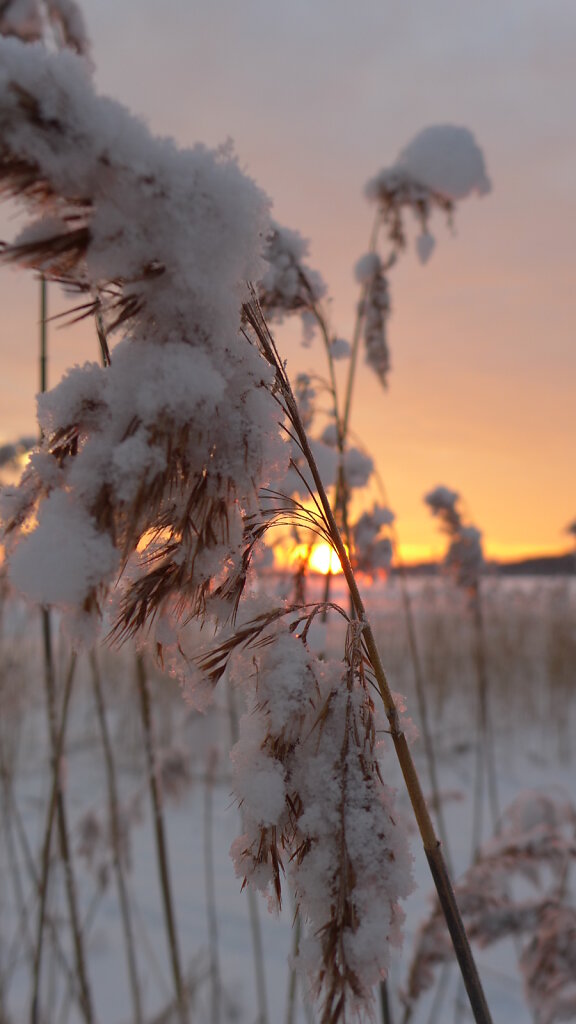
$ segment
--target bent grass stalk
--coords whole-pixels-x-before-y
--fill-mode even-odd
[[[282,397],[282,402],[311,473],[325,519],[325,524],[332,544],[340,560],[354,610],[362,629],[363,645],[372,668],[390,727],[390,732],[413,809],[428,863],[451,938],[475,1021],[479,1024],[490,1024],[491,1017],[443,855],[423,793],[414,762],[404,733],[401,727],[398,712],[375,639],[348,555],[304,428],[292,389],[282,362],[257,304],[251,303],[244,307],[246,318],[254,331],[264,355],[276,369],[278,389]]]

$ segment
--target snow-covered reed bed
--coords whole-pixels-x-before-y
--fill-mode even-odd
[[[240,811],[231,795],[228,755],[240,706],[224,687],[213,708],[202,714],[186,707],[174,681],[149,668],[157,775],[161,791],[170,877],[181,963],[196,1021],[282,1021],[288,996],[291,908],[276,920],[254,910],[234,873],[228,852],[237,830]],[[573,736],[576,586],[568,579],[514,581],[494,578],[483,582],[490,690],[494,724],[497,774],[503,807],[529,786],[557,794],[569,786],[574,767]],[[2,771],[0,1013],[3,1022],[27,1021],[34,964],[34,936],[46,808],[50,790],[49,752],[42,680],[41,620],[11,600],[2,605],[0,759]],[[79,659],[69,711],[62,765],[86,959],[97,1021],[135,1021],[114,857],[105,752],[96,709],[92,664],[86,655]],[[174,992],[147,776],[146,748],[139,706],[136,653],[127,646],[118,652],[102,650],[97,659],[117,781],[121,861],[124,871],[143,1021],[171,1020]],[[446,580],[420,579],[408,583],[426,685],[442,795],[457,875],[468,867],[475,765],[476,715],[471,649],[473,633],[464,599]],[[80,1021],[60,854],[55,841],[48,886],[41,1021]],[[408,712],[418,726],[399,581],[371,588],[370,611],[394,688],[407,696]],[[513,945],[508,941],[482,958],[489,998],[496,1019],[527,1020]],[[408,902],[404,953],[394,959],[388,990],[395,1013],[401,1019],[396,990],[404,983],[418,925],[428,909],[429,879],[417,854],[417,891]],[[57,641],[55,654],[60,697],[69,662],[66,643]],[[413,1020],[426,1020],[432,996],[415,1005]],[[295,1000],[295,1020],[306,1020],[300,989]],[[426,773],[420,741],[415,740],[412,752]],[[455,1000],[456,977],[452,977],[446,999]],[[410,807],[403,797],[400,810],[409,819]],[[264,937],[261,963],[258,943],[259,929]]]

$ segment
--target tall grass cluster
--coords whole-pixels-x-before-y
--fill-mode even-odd
[[[309,266],[302,236],[270,220],[270,200],[241,170],[231,147],[181,149],[156,137],[119,105],[95,93],[87,60],[88,39],[76,4],[71,0],[5,4],[0,29],[0,187],[30,218],[23,231],[3,247],[3,259],[36,271],[42,280],[40,443],[32,450],[19,484],[2,488],[0,509],[8,586],[40,609],[38,643],[28,657],[42,655],[45,791],[42,793],[41,829],[33,836],[21,801],[29,796],[28,767],[40,742],[37,702],[5,673],[6,715],[0,759],[11,931],[0,985],[6,1016],[21,1012],[21,984],[13,981],[28,971],[26,1012],[31,1023],[81,1018],[87,1024],[98,1021],[99,987],[94,983],[93,925],[114,891],[129,1005],[134,1022],[203,1019],[218,1024],[236,1011],[226,995],[213,835],[217,791],[223,784],[234,793],[240,824],[230,852],[242,887],[246,888],[258,1021],[270,1020],[258,892],[277,913],[290,905],[295,925],[286,1002],[286,1022],[295,1021],[299,1005],[323,1024],[391,1015],[394,992],[388,980],[413,885],[409,829],[391,780],[396,770],[407,797],[439,902],[421,933],[402,998],[407,1021],[437,964],[456,959],[475,1021],[492,1020],[469,940],[523,934],[520,962],[536,1021],[554,1021],[571,1006],[567,966],[550,952],[550,934],[569,935],[570,803],[524,801],[502,819],[496,767],[497,725],[492,626],[483,600],[481,533],[462,519],[457,493],[439,486],[425,498],[450,539],[446,564],[467,603],[452,617],[472,630],[466,664],[472,664],[476,702],[474,725],[468,730],[475,757],[471,856],[455,889],[435,735],[434,644],[422,643],[422,623],[430,620],[401,571],[403,665],[409,663],[425,757],[421,768],[410,742],[414,731],[404,700],[394,691],[379,606],[370,607],[358,580],[385,576],[396,551],[394,515],[384,502],[353,516],[352,492],[362,491],[376,471],[369,452],[351,442],[351,412],[360,352],[385,387],[391,366],[387,335],[393,269],[407,243],[410,218],[418,228],[417,250],[422,262],[431,257],[431,223],[442,212],[451,222],[459,201],[490,189],[482,154],[469,130],[446,124],[425,129],[368,182],[365,197],[375,206],[367,251],[355,263],[359,294],[353,336],[342,340],[330,325],[322,277]],[[169,802],[187,800],[194,781],[203,791],[204,966],[183,950],[180,884],[174,884]],[[93,322],[96,357],[47,387],[46,288],[52,281],[75,297],[70,318]],[[292,380],[274,326],[296,313],[308,339],[315,333],[325,349],[326,378],[301,373]],[[163,950],[160,958],[130,879],[146,804]],[[302,552],[292,594],[266,571],[266,545],[277,535]],[[307,575],[313,545],[320,539],[337,555],[343,573],[343,594],[328,573],[322,594],[311,596]],[[553,867],[550,891],[527,909],[513,896],[511,874]],[[102,775],[98,800],[75,791],[72,768],[76,742]],[[21,624],[19,599],[5,597],[6,642],[16,677],[28,663],[23,646],[8,643]],[[188,708],[159,695],[158,672],[178,680]],[[551,956],[556,971],[552,992],[525,965]],[[114,661],[104,668],[99,639],[123,646],[123,681]],[[147,968],[162,976],[163,1001],[147,993]],[[491,893],[490,916],[477,903],[484,882]],[[488,800],[494,837],[487,846],[484,804]],[[21,443],[6,446],[3,461],[18,459]],[[395,770],[381,756],[387,743],[396,755]]]
[[[81,925],[96,1020],[179,1020],[148,777],[146,740],[134,653],[126,649],[99,652],[96,669],[106,711],[108,742],[99,720],[92,657],[79,657],[67,727],[64,763],[70,838],[79,897]],[[157,776],[162,791],[168,865],[172,885],[174,920],[190,1020],[282,1020],[289,1000],[289,921],[293,909],[287,906],[282,933],[269,932],[260,907],[251,905],[226,867],[234,817],[243,815],[242,807],[230,807],[232,782],[228,753],[237,725],[237,693],[228,692],[205,714],[183,707],[179,686],[148,664]],[[569,801],[570,793],[549,785],[561,766],[567,780],[574,769],[574,715],[573,685],[575,588],[570,581],[514,581],[494,579],[483,584],[497,759],[502,779],[514,777],[515,767],[546,784],[543,792]],[[27,1019],[29,983],[32,974],[45,808],[50,790],[49,751],[42,697],[41,616],[31,617],[19,601],[3,598],[0,652],[3,717],[0,728],[3,820],[1,853],[2,873],[1,1018],[9,1023]],[[465,839],[451,843],[456,878],[466,874],[476,742],[469,724],[476,715],[472,624],[463,595],[439,578],[409,582],[428,694],[441,797],[449,826],[455,819]],[[60,849],[53,844],[45,926],[41,1020],[83,1020],[66,909]],[[408,653],[408,637],[399,583],[391,581],[376,588],[370,607],[378,640],[387,653],[390,671],[409,708],[415,706],[414,680]],[[422,894],[407,901],[407,936],[402,961],[395,960],[388,987],[393,1020],[402,1019],[399,991],[407,986],[417,927],[425,904]],[[132,935],[124,930],[115,864],[118,840]],[[67,646],[57,641],[55,659],[60,693],[69,667]],[[298,985],[293,997],[293,1020],[305,1019],[304,992]],[[141,1017],[136,1012],[127,951],[131,940]],[[429,1005],[422,994],[412,1010],[415,1022],[426,1019]],[[329,654],[338,649],[337,630],[330,625],[325,637]],[[421,740],[413,743],[418,767],[427,770]],[[112,763],[118,793],[111,801],[108,759]],[[497,978],[489,961],[486,975],[489,996]],[[113,802],[120,818],[120,837],[114,835]],[[515,985],[510,954],[507,960],[508,986]],[[240,940],[246,955],[239,961],[236,945]],[[403,798],[398,813],[410,814]],[[545,736],[537,723],[548,721]],[[503,798],[514,791],[508,781]]]

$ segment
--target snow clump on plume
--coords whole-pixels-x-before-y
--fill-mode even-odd
[[[0,12],[0,35],[13,36],[29,43],[43,40],[46,35],[46,22],[50,26],[58,45],[66,47],[81,55],[88,56],[90,45],[85,22],[81,9],[75,0],[4,0]]]
[[[296,964],[309,978],[315,996],[324,1001],[324,1019],[348,1019],[347,1012],[369,1011],[373,1004],[373,987],[386,975],[391,946],[400,944],[403,913],[398,903],[412,890],[411,862],[405,829],[399,824],[392,791],[381,780],[376,735],[376,714],[363,673],[360,633],[355,623],[350,623],[345,661],[319,661],[304,642],[308,627],[296,630],[282,622],[259,648],[257,655],[241,656],[232,669],[232,677],[252,686],[247,710],[240,723],[240,737],[231,754],[235,770],[235,792],[244,812],[244,832],[231,847],[238,874],[266,893],[272,906],[282,905],[282,878],[285,872],[307,926]]]
[[[242,303],[250,297],[246,283],[263,275],[262,239],[269,231],[269,202],[262,192],[241,171],[228,148],[212,151],[201,145],[180,151],[171,140],[157,139],[119,104],[95,95],[85,64],[76,56],[3,38],[0,42],[0,173],[4,189],[23,201],[32,217],[30,227],[5,250],[4,256],[60,280],[84,296],[84,311],[98,314],[108,339],[121,334],[106,368],[93,362],[72,368],[56,387],[38,400],[44,442],[24,473],[19,487],[4,490],[1,508],[8,559],[14,584],[37,601],[97,619],[105,594],[122,572],[125,583],[115,628],[122,634],[137,631],[171,604],[183,615],[202,614],[214,593],[236,600],[245,580],[244,536],[247,519],[258,510],[258,487],[269,482],[284,454],[277,427],[278,409],[270,393],[274,372],[240,330]]]
[[[393,555],[392,539],[383,532],[393,524],[395,517],[393,512],[385,506],[375,504],[371,511],[364,512],[353,526],[353,567],[358,570],[372,577],[387,571],[390,566]]]
[[[387,338],[387,322],[391,311],[390,292],[384,266],[380,257],[376,252],[368,252],[359,259],[355,267],[355,279],[364,287],[358,308],[359,315],[362,320],[366,362],[376,374],[383,386],[387,385],[388,376],[390,368],[390,356]]]
[[[403,207],[410,209],[420,225],[420,235],[417,241],[417,252],[422,263],[428,260],[435,246],[435,239],[429,229],[429,221],[434,208],[444,211],[450,223],[456,203],[473,194],[484,196],[491,191],[491,183],[486,170],[483,154],[471,131],[465,127],[445,124],[425,127],[402,150],[393,165],[382,170],[367,182],[365,189],[366,198],[378,204],[383,222],[388,228],[389,237],[397,250],[406,246],[406,235],[402,214]]]
[[[304,340],[309,342],[314,325],[315,319],[313,311],[326,294],[327,288],[320,274],[304,262],[308,255],[309,243],[298,232],[273,223],[268,235],[263,257],[267,265],[260,279],[258,287],[258,297],[262,309],[269,321],[281,322],[287,314],[300,313],[304,329]]]
[[[464,127],[446,124],[427,127],[417,134],[400,153],[393,167],[435,192],[439,193],[454,201],[462,199],[473,193],[483,196],[491,191],[491,183],[487,175],[483,155],[470,130]]]
[[[482,547],[482,532],[472,524],[465,524],[458,506],[460,498],[459,493],[441,485],[424,495],[424,501],[429,507],[433,515],[439,519],[441,528],[449,537],[450,543],[444,563],[448,571],[454,578],[458,585],[470,590],[475,590],[478,586],[480,575],[484,566],[484,559]]]

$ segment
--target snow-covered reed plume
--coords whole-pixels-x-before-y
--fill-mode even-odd
[[[435,207],[445,213],[450,222],[457,202],[471,194],[485,195],[492,189],[486,170],[483,154],[469,129],[459,126],[445,124],[429,126],[418,133],[400,153],[393,165],[382,170],[366,183],[365,192],[368,199],[377,203],[390,241],[398,250],[406,246],[406,230],[403,219],[404,209],[410,210],[418,222],[421,230],[417,243],[418,254],[423,263],[429,258],[436,243],[429,229],[430,218]]]
[[[465,523],[459,507],[460,494],[444,486],[439,486],[425,495],[424,500],[434,516],[438,518],[441,528],[447,535],[450,543],[445,559],[446,568],[460,586],[473,591],[477,590],[480,576],[484,565],[481,531],[473,525]]]
[[[465,522],[460,507],[460,494],[444,486],[439,486],[425,495],[424,500],[434,516],[438,518],[441,528],[450,541],[444,564],[447,571],[467,595],[474,626],[474,638],[473,657],[476,679],[478,706],[476,745],[476,776],[471,851],[473,861],[483,833],[484,778],[486,778],[491,819],[494,829],[500,816],[500,806],[498,794],[498,779],[494,753],[494,737],[490,704],[490,682],[488,666],[488,655],[481,588],[481,578],[484,566],[481,532],[475,526]]]
[[[45,40],[51,32],[57,45],[68,48],[81,55],[88,56],[90,51],[90,44],[82,11],[75,0],[5,0],[0,6],[0,34],[7,36],[14,36],[25,42],[34,42]]]
[[[101,316],[107,337],[123,333],[102,367],[96,362],[73,368],[53,390],[38,398],[44,444],[32,456],[19,487],[6,489],[1,499],[12,582],[35,601],[59,606],[65,614],[97,618],[109,589],[123,577],[116,634],[141,632],[155,616],[198,617],[237,603],[244,584],[254,525],[260,525],[258,492],[285,456],[277,425],[282,413],[272,392],[284,385],[282,399],[290,412],[291,391],[274,358],[260,355],[254,321],[241,327],[241,305],[249,296],[244,282],[267,273],[259,252],[268,230],[268,200],[239,170],[229,151],[212,153],[200,146],[186,153],[155,139],[119,106],[97,97],[79,59],[10,41],[0,43],[0,173],[5,191],[25,201],[34,220],[6,250],[7,257],[34,268],[86,296],[80,312]],[[381,782],[375,750],[374,710],[368,692],[362,634],[351,622],[344,661],[323,665],[286,629],[264,653],[257,679],[256,714],[243,722],[236,754],[238,797],[248,803],[256,839],[241,841],[259,863],[278,865],[283,845],[293,853],[292,883],[312,933],[305,964],[325,998],[325,1020],[342,1016],[348,1004],[370,1004],[371,988],[386,968],[389,940],[399,938],[399,901],[410,886],[410,862],[404,834],[391,817],[391,795]],[[368,459],[351,457],[351,477],[364,480]],[[262,829],[279,838],[261,845]],[[269,606],[263,617],[267,627],[276,620]],[[244,767],[241,750],[253,751]]]
[[[363,513],[353,526],[354,551],[353,562],[355,568],[371,577],[375,577],[389,568],[393,555],[393,548],[391,539],[385,532],[394,522],[395,517],[393,512],[385,506],[375,504],[371,510]]]
[[[269,236],[265,255],[269,265],[258,288],[259,299],[267,319],[280,321],[289,314],[298,313],[304,321],[305,339],[309,342],[314,327],[318,329],[324,345],[327,365],[326,380],[315,380],[314,387],[304,390],[301,412],[310,429],[316,408],[328,398],[327,425],[320,431],[314,449],[320,459],[325,455],[320,446],[326,444],[335,450],[334,470],[324,476],[327,483],[334,483],[334,505],[354,560],[354,529],[349,510],[353,481],[347,461],[351,410],[359,351],[363,345],[365,360],[385,388],[388,384],[391,362],[388,340],[388,323],[391,312],[389,274],[407,243],[406,215],[412,214],[421,230],[416,249],[423,263],[430,257],[435,242],[429,230],[433,211],[440,208],[451,222],[457,203],[473,193],[483,195],[491,189],[482,153],[470,130],[452,125],[434,125],[417,134],[402,151],[394,163],[369,180],[364,191],[376,208],[368,250],[357,260],[353,273],[360,289],[351,344],[334,332],[324,300],[327,289],[320,274],[307,264],[308,245],[298,233],[275,225]],[[289,475],[284,489],[303,497],[303,483],[297,472]],[[342,359],[347,360],[342,394],[342,369],[336,365]],[[467,528],[463,543],[472,545],[472,530]],[[298,470],[298,452],[291,453]]]
[[[240,307],[247,294],[244,282],[261,274],[261,237],[268,227],[268,202],[227,151],[212,152],[200,145],[181,152],[170,141],[153,139],[144,126],[120,106],[95,94],[83,64],[69,53],[51,54],[12,40],[2,40],[0,80],[0,176],[3,191],[23,200],[34,219],[5,251],[5,257],[32,267],[87,296],[83,313],[99,312],[108,334],[122,333],[108,368],[90,362],[72,369],[55,389],[38,399],[38,412],[45,443],[32,459],[19,487],[3,494],[2,512],[14,583],[36,600],[69,610],[80,606],[86,619],[98,610],[103,594],[124,569],[125,586],[117,626],[130,633],[158,614],[177,592],[180,609],[197,613],[215,591],[237,594],[243,583],[243,536],[247,518],[256,513],[258,487],[268,480],[281,455],[270,369],[240,330]]]
[[[387,276],[407,242],[406,213],[410,211],[422,231],[417,240],[417,253],[424,263],[430,258],[435,242],[430,230],[430,220],[435,209],[444,212],[451,223],[458,202],[475,193],[482,197],[491,190],[483,154],[470,130],[459,126],[444,124],[429,126],[420,132],[406,145],[392,165],[380,171],[367,182],[364,190],[366,198],[376,206],[376,218],[369,249],[355,264],[355,277],[362,290],[352,346],[343,346],[343,340],[330,328],[328,315],[321,305],[327,290],[321,275],[307,265],[308,244],[299,233],[277,225],[273,225],[265,256],[270,265],[259,287],[259,298],[268,319],[279,319],[296,311],[303,317],[308,328],[316,324],[324,336],[329,359],[352,352],[360,339],[364,340],[366,361],[383,383],[387,384],[390,362],[387,338],[387,323],[391,311],[390,290]],[[381,228],[385,235],[388,251],[379,253]]]
[[[570,869],[576,857],[576,808],[568,799],[528,790],[521,794],[505,811],[497,834],[480,849],[476,860],[455,886],[469,936],[481,946],[488,946],[505,938],[515,938],[526,998],[537,1024],[553,1024],[574,1019],[576,1008],[574,981],[576,966],[576,910],[568,882]],[[404,998],[409,1006],[433,984],[435,968],[452,957],[449,937],[441,913],[436,909],[422,927]]]
[[[259,302],[269,322],[281,322],[285,315],[296,312],[300,314],[305,328],[305,336],[308,337],[315,321],[314,311],[326,294],[327,288],[320,274],[305,263],[308,253],[308,242],[297,232],[273,223],[267,237],[264,255],[267,265],[259,283],[258,290]]]
[[[16,467],[21,459],[25,457],[27,453],[35,447],[37,439],[26,436],[17,439],[17,440],[0,445],[0,469],[7,468]]]
[[[362,645],[362,629],[358,622],[348,621],[344,661],[319,661],[308,648],[307,635],[319,607],[296,609],[286,618],[280,611],[275,620],[267,611],[243,623],[234,638],[205,660],[204,667],[217,678],[231,660],[233,677],[250,693],[247,710],[240,723],[240,737],[231,754],[235,769],[235,791],[243,809],[245,833],[234,842],[233,853],[239,875],[267,893],[272,904],[281,905],[283,874],[287,875],[308,926],[308,935],[301,944],[299,960],[323,1006],[322,1021],[329,1022],[372,1006],[372,989],[387,968],[390,946],[400,941],[403,913],[398,902],[411,891],[411,862],[404,830],[399,827],[393,792],[383,783],[376,740],[377,725]]]
[[[222,628],[216,648],[197,661],[212,685],[217,683],[235,651],[250,648],[250,668],[242,672],[252,714],[244,717],[235,751],[237,793],[244,806],[247,833],[235,847],[239,872],[279,897],[282,868],[286,869],[310,932],[301,954],[323,1006],[323,1024],[371,1010],[372,986],[386,973],[390,942],[398,941],[402,899],[412,884],[405,833],[392,811],[392,797],[381,777],[371,690],[378,691],[445,911],[459,935],[458,956],[486,1022],[489,1018],[400,716],[286,370],[248,281],[264,280],[262,295],[270,308],[315,309],[322,283],[311,275],[306,284],[294,270],[303,253],[301,240],[270,227],[268,200],[239,169],[230,148],[178,150],[169,140],[158,140],[117,104],[96,96],[82,60],[8,39],[0,42],[0,187],[25,203],[33,219],[4,252],[5,257],[37,270],[84,297],[75,315],[97,316],[104,365],[94,362],[73,369],[37,402],[43,439],[17,487],[4,490],[1,511],[11,579],[30,599],[59,607],[78,637],[89,638],[113,589],[113,636],[147,638],[152,622],[161,623],[153,643],[159,653],[182,621],[210,619]],[[244,592],[254,544],[274,523],[303,521],[333,546],[343,566],[354,612],[344,616],[346,636],[342,661],[320,661],[306,645],[310,623],[327,605],[304,611],[269,603],[254,616]],[[279,419],[303,460],[317,496],[310,511],[289,498],[278,508],[276,491],[263,509],[260,490],[284,473],[288,447],[280,440]],[[143,656],[138,658],[138,672],[155,822],[161,824],[158,769]],[[345,488],[364,485],[373,469],[371,458],[344,447],[347,417],[335,418],[340,469],[345,466]],[[185,998],[175,932],[169,925],[178,1003],[185,1017]],[[376,509],[363,531],[373,546],[386,516]],[[118,334],[122,337],[110,352],[108,340]]]

